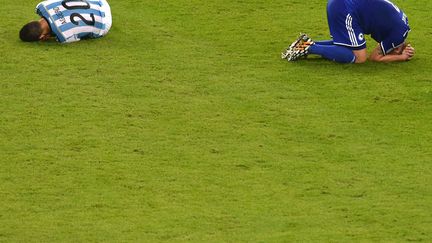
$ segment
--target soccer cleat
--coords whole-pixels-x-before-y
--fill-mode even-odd
[[[284,53],[280,54],[282,59],[286,59],[289,61],[294,61],[300,59],[298,58],[306,57],[309,53],[308,51],[311,45],[315,44],[314,43],[311,38],[308,37],[307,34],[301,33],[297,40],[292,43],[287,49]]]

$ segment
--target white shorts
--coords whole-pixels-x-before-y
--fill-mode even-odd
[[[111,10],[109,5],[107,1],[105,0],[100,0],[102,4],[100,9],[103,13],[104,11],[105,17],[103,18],[104,26],[105,24],[105,28],[102,32],[101,35],[106,35],[109,31],[112,25],[112,19]]]

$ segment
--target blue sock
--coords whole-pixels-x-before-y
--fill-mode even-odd
[[[334,45],[333,40],[325,40],[321,41],[316,41],[315,44],[322,45],[333,45],[333,43]]]
[[[315,44],[310,46],[309,51],[310,54],[316,54],[321,56],[329,60],[335,61],[341,63],[354,63],[355,61],[355,56],[352,50],[346,47],[335,45],[325,45]]]

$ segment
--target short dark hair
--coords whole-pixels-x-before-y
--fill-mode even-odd
[[[37,21],[33,21],[23,26],[19,33],[20,37],[21,40],[27,42],[39,41],[42,33],[42,29],[40,23]]]

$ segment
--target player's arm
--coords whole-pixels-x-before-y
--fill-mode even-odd
[[[381,47],[378,43],[378,45],[372,52],[369,57],[370,61],[381,62],[390,62],[407,61],[411,59],[414,55],[415,51],[413,47],[410,45],[402,45],[391,52],[385,55],[384,55]]]

